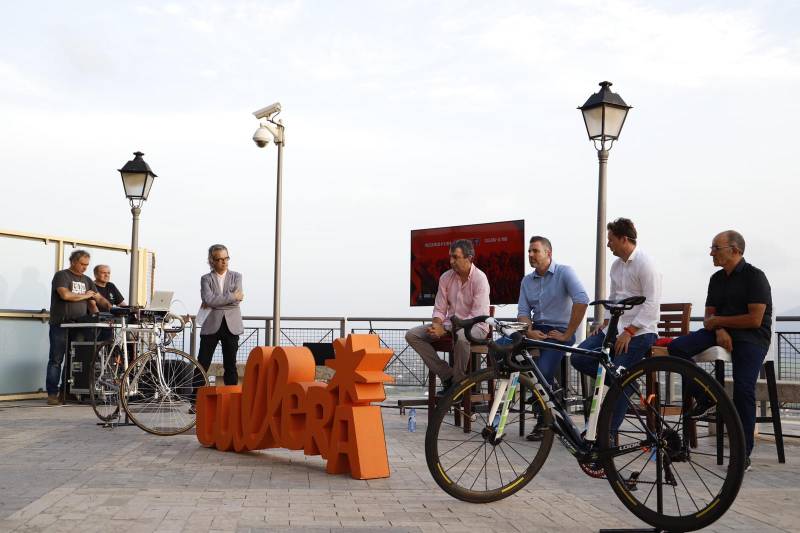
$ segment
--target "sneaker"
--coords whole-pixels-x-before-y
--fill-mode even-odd
[[[544,440],[544,425],[537,423],[529,434],[525,437],[527,441],[531,441],[536,442]]]
[[[58,395],[53,394],[49,394],[47,398],[46,402],[48,406],[54,406],[61,405],[61,401],[59,399]]]
[[[751,461],[750,457],[746,457],[745,462],[745,472],[747,472],[751,471]]]

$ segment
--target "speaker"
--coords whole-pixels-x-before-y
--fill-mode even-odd
[[[95,348],[101,346],[101,343],[87,342],[72,342],[70,349],[70,366],[69,370],[70,390],[72,394],[88,395],[90,392],[90,387],[92,372],[91,365]]]

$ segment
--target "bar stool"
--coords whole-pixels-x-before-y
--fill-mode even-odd
[[[777,387],[774,363],[775,353],[777,346],[775,335],[774,335],[760,373],[766,381],[770,406],[770,416],[756,416],[756,423],[772,423],[775,436],[776,449],[779,463],[785,463],[785,454],[780,413],[780,406],[777,391]],[[701,352],[694,357],[695,362],[714,362],[714,378],[725,388],[725,363],[732,363],[731,353],[719,346],[714,346]],[[718,421],[717,442],[717,463],[722,465],[723,440]]]

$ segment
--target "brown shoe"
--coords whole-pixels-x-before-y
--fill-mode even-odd
[[[56,406],[61,404],[61,402],[58,397],[57,395],[48,395],[47,400],[47,405],[50,406]]]

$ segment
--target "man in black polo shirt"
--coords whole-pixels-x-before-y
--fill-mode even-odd
[[[732,230],[719,233],[713,240],[710,254],[715,265],[723,268],[712,275],[709,283],[703,328],[672,341],[667,347],[670,354],[688,359],[712,346],[717,345],[731,352],[733,377],[733,400],[743,425],[748,455],[746,462],[748,470],[750,466],[749,457],[754,445],[754,435],[756,411],[755,404],[755,388],[757,379],[771,340],[772,306],[770,285],[764,273],[744,260],[745,241],[741,234]]]
[[[111,274],[109,265],[97,264],[93,270],[95,279],[94,280],[97,290],[112,306],[122,306],[126,305],[122,294],[116,286],[115,284],[110,281]]]

